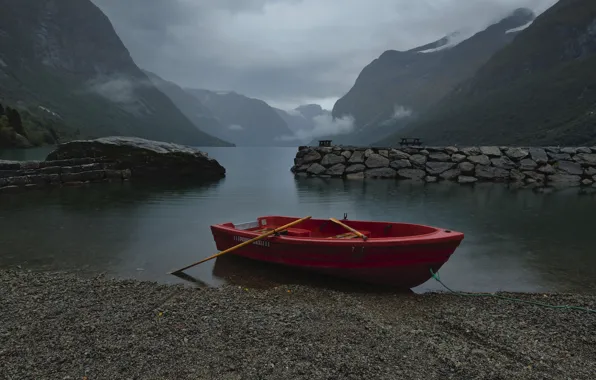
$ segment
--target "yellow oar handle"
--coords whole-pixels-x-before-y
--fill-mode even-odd
[[[330,220],[337,224],[354,233],[358,236],[362,238],[363,240],[367,240],[368,237],[351,227],[345,224],[334,218],[330,218]]]
[[[246,245],[250,244],[263,238],[276,233],[282,231],[306,220],[311,218],[311,216],[307,216],[277,228],[269,231],[259,236],[241,243],[235,246],[229,248],[202,260],[172,272],[170,274],[178,273],[190,268],[222,255],[230,252]]]

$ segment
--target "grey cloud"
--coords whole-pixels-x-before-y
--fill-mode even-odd
[[[357,1],[325,0],[92,0],[105,12],[138,65],[185,87],[231,90],[274,103],[300,103],[303,99],[337,98],[349,90],[361,69],[385,50],[404,50],[430,42],[459,29],[479,30],[503,17],[516,8],[525,6],[541,12],[553,4],[556,0],[496,0],[474,1],[450,0],[361,0]]]

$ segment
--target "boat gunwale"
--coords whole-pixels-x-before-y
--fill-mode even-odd
[[[429,228],[435,230],[429,233],[397,237],[385,237],[367,238],[366,241],[360,238],[346,239],[330,239],[327,237],[296,236],[278,235],[270,235],[263,238],[273,242],[285,243],[317,245],[328,245],[332,246],[345,245],[351,246],[370,245],[384,246],[391,245],[424,244],[434,244],[452,241],[462,241],[465,235],[461,232],[422,224],[401,222],[371,221],[359,220],[350,220],[353,221],[395,225],[397,224]],[[260,235],[259,233],[247,230],[237,229],[235,225],[241,225],[231,222],[213,224],[210,228],[248,238],[254,238]],[[301,219],[298,217],[293,217],[272,215],[259,218],[271,218],[280,217],[294,219]],[[235,227],[230,227],[225,225],[230,223]],[[324,220],[319,218],[312,218],[315,220]]]

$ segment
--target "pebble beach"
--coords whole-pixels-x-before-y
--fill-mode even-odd
[[[418,379],[593,379],[596,372],[596,314],[587,311],[549,308],[490,297],[465,297],[447,293],[412,294],[347,292],[296,285],[259,290],[230,285],[217,288],[162,284],[109,278],[104,276],[88,277],[59,272],[31,272],[23,270],[0,270],[0,379]],[[564,294],[507,294],[514,297],[556,305],[570,305],[596,309],[596,296]]]

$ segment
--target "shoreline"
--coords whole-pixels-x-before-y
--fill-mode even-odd
[[[112,279],[105,276],[85,277],[67,272],[29,272],[25,270],[0,270],[0,308],[0,371],[8,378],[38,377],[51,378],[191,378],[195,379],[286,378],[298,379],[359,378],[454,378],[589,379],[596,370],[596,315],[581,311],[553,309],[487,297],[464,297],[443,292],[416,294],[342,292],[292,284],[269,289],[249,289],[231,285],[201,288],[177,284],[169,285],[146,281]],[[497,293],[557,305],[575,305],[596,309],[596,296],[569,294]]]

